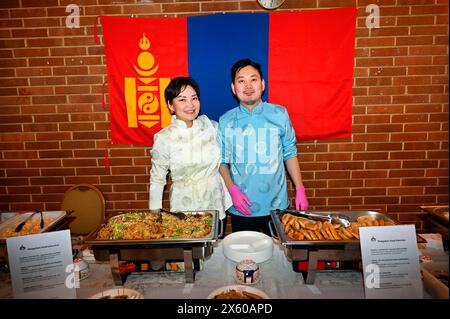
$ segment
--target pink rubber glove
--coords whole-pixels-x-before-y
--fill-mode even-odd
[[[227,189],[232,197],[232,201],[234,206],[237,211],[244,215],[249,216],[251,215],[251,212],[247,205],[251,206],[252,204],[246,196],[240,190],[237,186],[238,185],[234,185]]]
[[[296,210],[307,210],[309,206],[308,200],[307,199],[305,190],[304,186],[299,186],[297,187],[296,188],[296,193],[295,202]]]

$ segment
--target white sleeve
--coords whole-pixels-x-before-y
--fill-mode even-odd
[[[213,120],[210,120],[210,121],[212,125],[215,129],[217,132],[219,128],[219,127],[217,122]]]
[[[216,138],[216,141],[220,144],[218,145],[222,144],[220,142],[220,137],[219,126],[218,122],[217,122],[213,120],[209,119],[209,120],[211,124],[214,129],[214,133]]]
[[[166,177],[168,172],[169,166],[169,156],[168,143],[164,141],[164,136],[160,136],[157,133],[154,137],[154,144],[151,151],[151,170],[150,175],[149,198],[149,209],[153,210],[162,208],[162,202],[164,187],[166,183]]]

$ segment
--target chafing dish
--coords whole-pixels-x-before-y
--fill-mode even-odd
[[[52,217],[52,222],[45,226],[36,233],[41,233],[53,231],[58,230],[67,229],[71,221],[73,221],[74,217],[69,217],[72,211],[42,211],[44,218],[48,217]],[[24,221],[35,212],[27,212],[25,213],[19,213],[8,219],[0,224],[0,233],[4,232],[9,228],[16,228],[20,223]],[[6,266],[8,261],[7,256],[6,242],[7,238],[5,237],[0,237],[0,266]],[[31,218],[31,220],[40,220],[40,215],[36,215]]]
[[[304,216],[291,210],[273,210],[271,213],[271,222],[269,222],[269,227],[273,237],[278,239],[283,248],[287,258],[294,263],[299,262],[307,262],[307,271],[302,272],[305,278],[306,284],[313,284],[315,279],[316,274],[319,270],[318,261],[333,262],[352,262],[358,265],[358,270],[360,270],[361,253],[359,240],[355,239],[345,240],[296,240],[289,237],[285,232],[281,222],[281,217],[288,213],[299,216]],[[376,219],[383,219],[386,224],[399,224],[394,220],[386,215],[376,211],[349,211],[327,212],[314,211],[313,213],[327,215],[332,214],[330,213],[348,216],[350,221],[356,221],[359,216],[370,216]],[[422,238],[418,237],[418,242],[425,242]],[[274,225],[277,236],[272,229]]]
[[[444,250],[448,251],[449,243],[449,205],[425,205],[421,207],[422,211],[427,212],[427,221],[429,225],[427,225],[428,231],[439,233],[442,235],[443,239]]]
[[[184,262],[185,276],[186,283],[193,283],[195,278],[195,271],[200,270],[200,261],[212,254],[213,250],[213,244],[222,234],[223,230],[220,223],[218,211],[210,210],[202,211],[184,211],[183,213],[187,215],[194,214],[212,214],[212,225],[211,232],[206,236],[199,238],[171,238],[139,240],[97,240],[97,234],[103,226],[107,223],[109,219],[99,226],[86,237],[84,244],[88,246],[93,250],[96,260],[103,261],[109,261],[113,278],[116,285],[122,285],[126,278],[126,274],[121,274],[119,270],[119,263],[122,261],[156,261],[160,260],[171,261],[180,261]],[[134,211],[149,213],[148,211]],[[111,217],[116,218],[122,214]]]
[[[449,206],[447,205],[438,205],[434,206],[421,206],[421,209],[426,212],[434,218],[436,218],[440,223],[445,224],[448,228],[449,224]]]

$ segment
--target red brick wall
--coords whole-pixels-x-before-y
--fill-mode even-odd
[[[127,209],[146,209],[148,204],[149,147],[115,145],[110,147],[110,169],[104,167],[104,147],[110,136],[108,111],[102,108],[101,84],[106,78],[104,47],[93,42],[93,27],[96,15],[111,15],[143,17],[163,17],[205,14],[218,12],[263,11],[254,0],[242,1],[224,0],[220,1],[156,0],[151,2],[116,0],[2,0],[0,6],[0,211],[23,211],[39,208],[49,210],[58,210],[65,190],[76,183],[90,183],[100,188],[106,198],[108,215]],[[280,10],[328,8],[342,6],[359,6],[356,38],[353,113],[353,134],[351,138],[298,144],[300,165],[312,210],[380,210],[405,223],[414,222],[421,230],[420,204],[448,204],[448,0],[324,0],[308,1],[286,0]],[[72,2],[80,6],[81,27],[77,29],[65,28],[66,6]],[[379,29],[366,29],[366,6],[372,3],[379,5],[381,17]]]

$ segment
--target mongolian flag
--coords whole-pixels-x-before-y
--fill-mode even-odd
[[[187,50],[187,23],[186,18],[143,18],[109,17],[103,16],[101,19],[106,53],[107,77],[109,96],[112,143],[120,144],[153,145],[153,135],[162,128],[170,124],[171,117],[164,98],[164,91],[171,79],[178,76],[184,76],[188,75]]]
[[[298,140],[314,140],[340,138],[351,136],[352,116],[352,86],[355,30],[356,26],[356,8],[339,8],[333,9],[262,13],[233,13],[177,18],[138,18],[102,17],[102,22],[106,54],[110,100],[112,143],[152,145],[152,135],[170,123],[170,116],[163,97],[163,91],[172,77],[189,75],[199,83],[201,94],[201,112],[215,121],[228,110],[239,105],[231,93],[231,67],[238,59],[249,58],[261,64],[266,85],[263,100],[285,106],[289,112]]]

